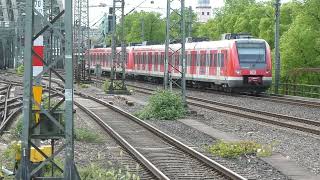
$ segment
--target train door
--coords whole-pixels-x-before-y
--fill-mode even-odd
[[[200,51],[200,55],[199,70],[199,75],[206,75],[206,51]]]
[[[192,76],[196,75],[196,67],[197,63],[196,65],[197,59],[197,51],[191,51],[191,58],[189,68],[190,75]]]
[[[218,50],[217,59],[216,74],[218,82],[220,80],[221,72],[221,50]]]
[[[148,70],[150,74],[152,71],[153,60],[152,57],[152,52],[148,52]]]
[[[216,74],[216,54],[217,52],[213,50],[210,51],[209,60],[209,77],[211,76],[215,76]]]
[[[154,72],[158,72],[158,68],[159,62],[158,61],[159,57],[158,56],[158,52],[155,52],[154,55]]]
[[[165,52],[161,52],[160,61],[160,72],[164,72],[164,62],[165,56]]]

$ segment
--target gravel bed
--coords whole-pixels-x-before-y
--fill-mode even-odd
[[[316,120],[320,121],[320,113],[319,108],[313,108],[302,106],[286,104],[266,101],[254,99],[247,97],[241,97],[237,96],[225,95],[217,93],[211,92],[213,93],[194,91],[196,90],[188,90],[187,95],[193,96],[210,100],[236,105],[252,109],[265,111],[269,112],[282,114],[291,116]],[[139,82],[134,81],[134,82],[129,81],[128,84],[132,84],[150,88],[160,88],[163,86],[159,85],[151,84]]]
[[[226,159],[218,157],[214,157],[207,153],[206,149],[207,145],[214,144],[216,140],[205,134],[181,123],[177,121],[146,121],[150,124],[158,128],[191,147],[193,147],[220,163],[246,177],[250,179],[286,179],[288,178],[265,162],[258,158],[249,156],[245,156],[235,159]],[[135,103],[132,107],[125,104],[125,99],[121,98],[114,98],[113,103],[119,107],[131,113],[135,112],[143,107],[143,105]],[[130,98],[139,99],[140,101],[144,101],[148,98],[146,95],[139,93],[134,93]],[[97,90],[95,87],[91,87],[81,91],[83,92],[85,91],[88,93],[93,91],[96,92],[99,98],[103,98],[100,93],[101,90]]]
[[[128,171],[137,175],[144,179],[148,178],[145,169],[135,161],[129,153],[128,153],[111,137],[94,121],[90,117],[80,110],[81,109],[76,108],[77,112],[75,118],[75,131],[80,128],[93,132],[99,135],[99,142],[85,142],[75,141],[75,161],[79,167],[86,167],[91,164],[95,164],[101,166],[99,167],[107,168],[109,167],[120,168],[124,170],[128,169]]]
[[[192,91],[188,91],[188,95],[215,101],[232,104],[252,109],[264,111],[281,114],[297,117],[311,119],[320,121],[319,116],[320,118],[320,113],[319,108],[313,108],[302,106],[286,104],[266,101],[254,99],[243,97],[237,97],[212,93],[200,92]]]
[[[251,140],[263,144],[274,144],[274,152],[279,152],[284,156],[295,161],[298,165],[306,168],[310,171],[316,174],[320,174],[320,158],[319,154],[320,150],[320,140],[319,136],[304,133],[284,128],[268,125],[250,120],[208,110],[202,109],[203,108],[192,107],[192,109],[196,110],[200,116],[194,118],[212,127],[228,133],[236,135],[242,139]]]

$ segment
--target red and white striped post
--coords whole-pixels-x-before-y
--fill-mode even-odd
[[[41,60],[42,59],[44,59],[44,48],[43,41],[44,43],[43,37],[41,34],[33,43],[33,50],[36,54],[35,53],[32,57],[33,74],[33,78],[34,77],[38,76],[43,70],[43,61]],[[42,90],[43,92],[42,86],[40,82],[35,82],[37,83],[33,85],[33,97],[35,102],[40,105],[42,100]],[[39,16],[42,15],[43,15],[43,0],[35,0],[34,5],[36,10],[40,13]],[[38,123],[40,119],[40,115],[38,111],[37,113],[36,111],[35,116],[36,114],[35,119],[36,123]],[[37,106],[33,106],[35,107],[32,109],[39,111],[41,109]]]

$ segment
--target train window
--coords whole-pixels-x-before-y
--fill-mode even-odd
[[[154,53],[154,64],[157,66],[159,62],[158,61],[158,53]]]
[[[211,52],[209,55],[209,65],[210,67],[214,67],[214,56]]]
[[[220,54],[220,67],[224,67],[225,55],[224,54]]]
[[[165,59],[164,53],[161,53],[161,65],[164,65],[164,57]]]
[[[187,66],[190,66],[191,62],[191,54],[187,54]]]
[[[200,57],[200,66],[206,66],[206,54],[201,54]]]
[[[153,57],[152,52],[149,52],[148,57],[148,64],[151,65],[152,63],[152,55]]]
[[[217,67],[218,63],[218,54],[214,54],[214,67]]]

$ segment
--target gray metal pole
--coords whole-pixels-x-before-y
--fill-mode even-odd
[[[186,70],[186,60],[185,51],[186,35],[185,10],[185,0],[181,0],[181,47],[182,67],[181,76],[182,74],[181,85],[182,100],[185,104],[186,100],[186,74],[185,76]]]
[[[193,15],[192,6],[189,6],[189,15],[188,30],[188,37],[192,37],[192,29]]]
[[[141,20],[141,38],[142,42],[145,41],[145,22],[143,17]]]
[[[113,0],[113,4],[112,15],[113,16],[112,21],[112,38],[111,42],[112,54],[112,60],[111,75],[110,73],[111,79],[110,88],[109,88],[112,93],[114,92],[114,82],[116,78],[116,68],[117,64],[116,59],[117,50],[116,45],[116,4],[117,0]]]
[[[67,144],[65,152],[65,165],[64,169],[65,169],[64,173],[65,179],[76,179],[74,176],[75,171],[74,166],[74,157],[73,126],[73,55],[72,57],[73,49],[73,36],[72,31],[73,33],[72,24],[72,1],[68,0],[65,0],[65,14],[64,18],[65,34],[65,87],[65,124],[66,142]]]
[[[166,34],[165,49],[165,53],[164,70],[164,89],[167,90],[168,88],[169,74],[168,76],[169,71],[168,66],[169,68],[169,58],[170,34],[170,18],[171,4],[171,0],[167,0],[167,6],[166,23]]]
[[[280,77],[280,73],[281,69],[280,64],[280,28],[280,9],[281,3],[280,5],[280,0],[276,0],[275,7],[275,16],[276,20],[275,27],[275,94],[277,94],[279,93]]]
[[[121,23],[120,21],[121,31],[120,39],[121,41],[121,59],[122,75],[122,89],[125,90],[126,88],[125,82],[126,74],[125,66],[126,60],[126,45],[125,38],[124,23],[124,19],[125,17],[124,12],[125,0],[122,0],[121,9]]]
[[[24,81],[23,110],[23,123],[21,149],[22,147],[21,158],[21,164],[19,172],[20,176],[19,179],[26,180],[30,180],[30,163],[29,159],[30,155],[29,132],[29,124],[32,119],[32,81],[32,73],[33,69],[32,64],[32,53],[33,21],[33,1],[26,1],[25,12],[26,10],[25,27],[25,40],[24,47],[25,45],[24,52]]]
[[[90,74],[91,76],[90,72],[91,66],[91,59],[89,51],[91,48],[90,32],[90,18],[89,14],[90,16],[89,9],[89,0],[87,0],[87,38],[88,36],[87,43],[87,52],[88,68],[88,78],[89,82],[91,79]]]

